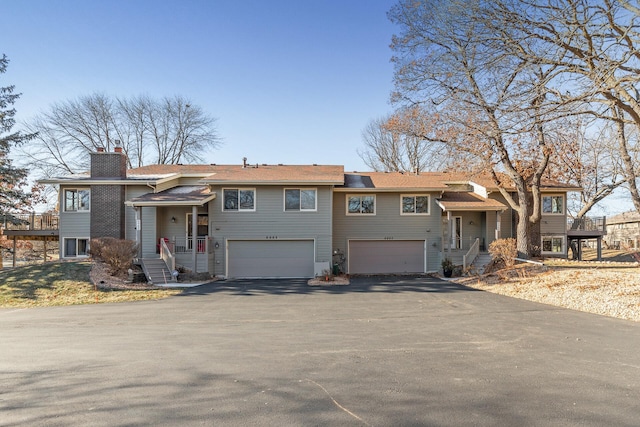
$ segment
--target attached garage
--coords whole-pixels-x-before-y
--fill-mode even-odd
[[[288,278],[313,277],[315,254],[313,240],[266,240],[262,241],[248,240],[227,240],[227,277],[232,278]]]
[[[380,274],[403,273],[424,273],[426,261],[425,252],[425,240],[350,240],[348,252],[348,268],[350,274]]]

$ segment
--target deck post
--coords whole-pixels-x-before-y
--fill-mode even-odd
[[[13,258],[12,265],[14,269],[16,266],[16,258],[17,253],[16,251],[17,247],[17,243],[16,236],[13,236]]]

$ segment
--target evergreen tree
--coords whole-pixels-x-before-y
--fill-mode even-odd
[[[12,107],[21,94],[14,93],[14,85],[0,87],[0,219],[2,223],[13,220],[11,214],[27,210],[34,200],[31,193],[26,192],[28,170],[21,168],[15,167],[9,157],[11,147],[19,146],[35,137],[35,134],[25,134],[18,131],[12,132],[15,121],[16,110]],[[0,59],[0,75],[6,72],[8,60],[4,53]]]

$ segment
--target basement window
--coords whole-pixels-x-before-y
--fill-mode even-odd
[[[64,258],[87,257],[89,254],[89,239],[85,238],[64,238]]]
[[[543,236],[542,239],[542,253],[560,254],[564,254],[564,236]]]

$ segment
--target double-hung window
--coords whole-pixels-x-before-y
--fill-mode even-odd
[[[88,212],[90,208],[90,189],[64,189],[64,208],[65,212]]]
[[[542,196],[542,212],[545,214],[564,214],[564,197],[560,195],[556,196]]]
[[[317,211],[317,193],[316,189],[284,189],[284,207],[285,211]]]
[[[347,195],[347,214],[362,215],[375,215],[375,195]]]
[[[401,195],[401,215],[429,215],[429,195]]]
[[[223,211],[256,211],[255,196],[255,189],[251,188],[228,188],[223,190]]]

